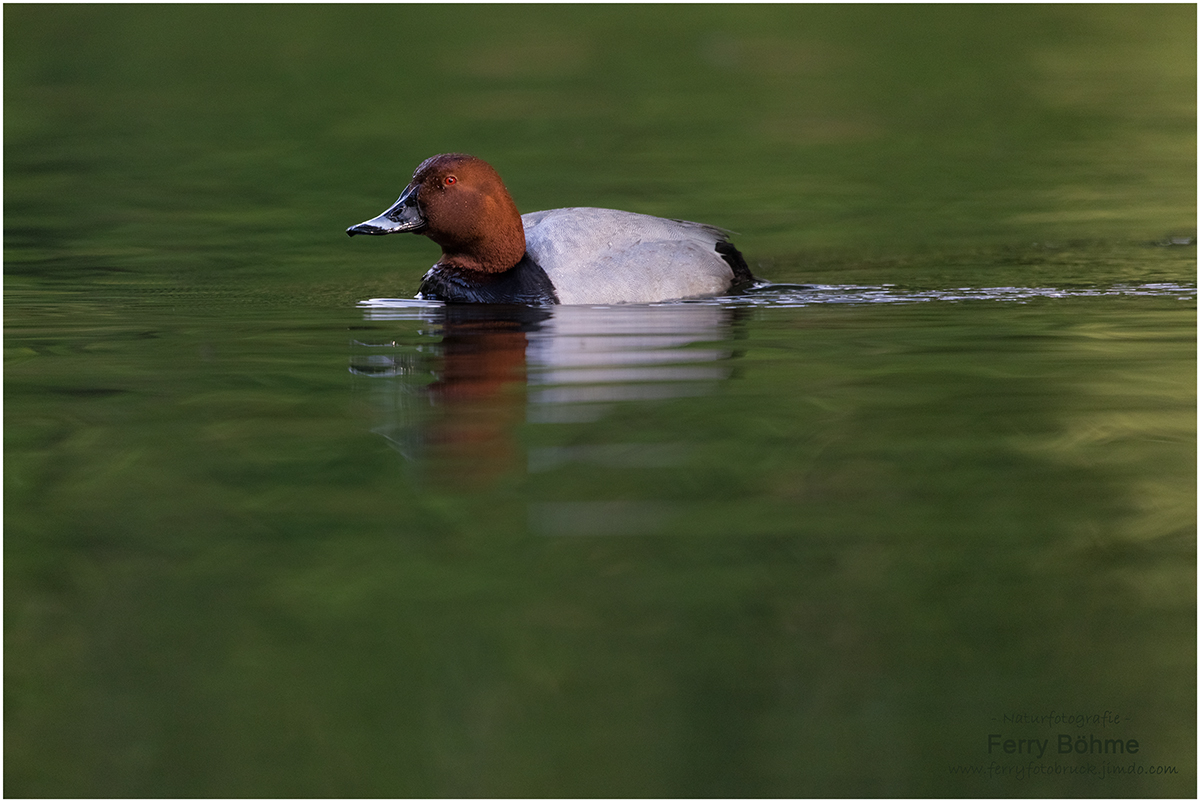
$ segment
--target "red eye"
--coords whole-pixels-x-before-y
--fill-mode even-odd
[[[443,182],[445,186],[449,186],[454,184],[457,182],[457,178],[452,175],[445,177]]]

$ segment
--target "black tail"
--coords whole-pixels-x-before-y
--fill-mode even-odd
[[[716,243],[715,249],[732,269],[734,276],[731,289],[743,289],[753,284],[757,281],[751,272],[742,254],[731,242],[723,240]]]

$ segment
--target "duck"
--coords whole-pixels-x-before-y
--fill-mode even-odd
[[[445,153],[422,161],[398,199],[382,214],[346,229],[349,236],[412,233],[426,236],[442,248],[441,256],[421,281],[417,298],[452,303],[612,305],[644,304],[726,294],[744,289],[756,282],[741,252],[729,241],[730,232],[711,225],[604,208],[570,207],[521,214],[497,171],[484,160],[464,153]]]

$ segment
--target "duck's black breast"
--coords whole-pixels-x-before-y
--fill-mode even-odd
[[[520,262],[512,268],[501,273],[482,273],[454,269],[436,265],[424,277],[419,289],[420,297],[430,300],[438,300],[448,303],[481,303],[542,305],[559,303],[554,286],[545,271],[526,253]]]

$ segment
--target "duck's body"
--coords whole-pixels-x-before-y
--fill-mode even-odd
[[[498,175],[486,162],[463,154],[444,154],[422,162],[399,200],[383,215],[348,229],[349,234],[423,233],[443,247],[442,259],[424,276],[419,296],[448,302],[600,304],[643,303],[719,294],[755,281],[743,258],[721,229],[702,224],[607,209],[577,207],[534,212],[521,216]]]

